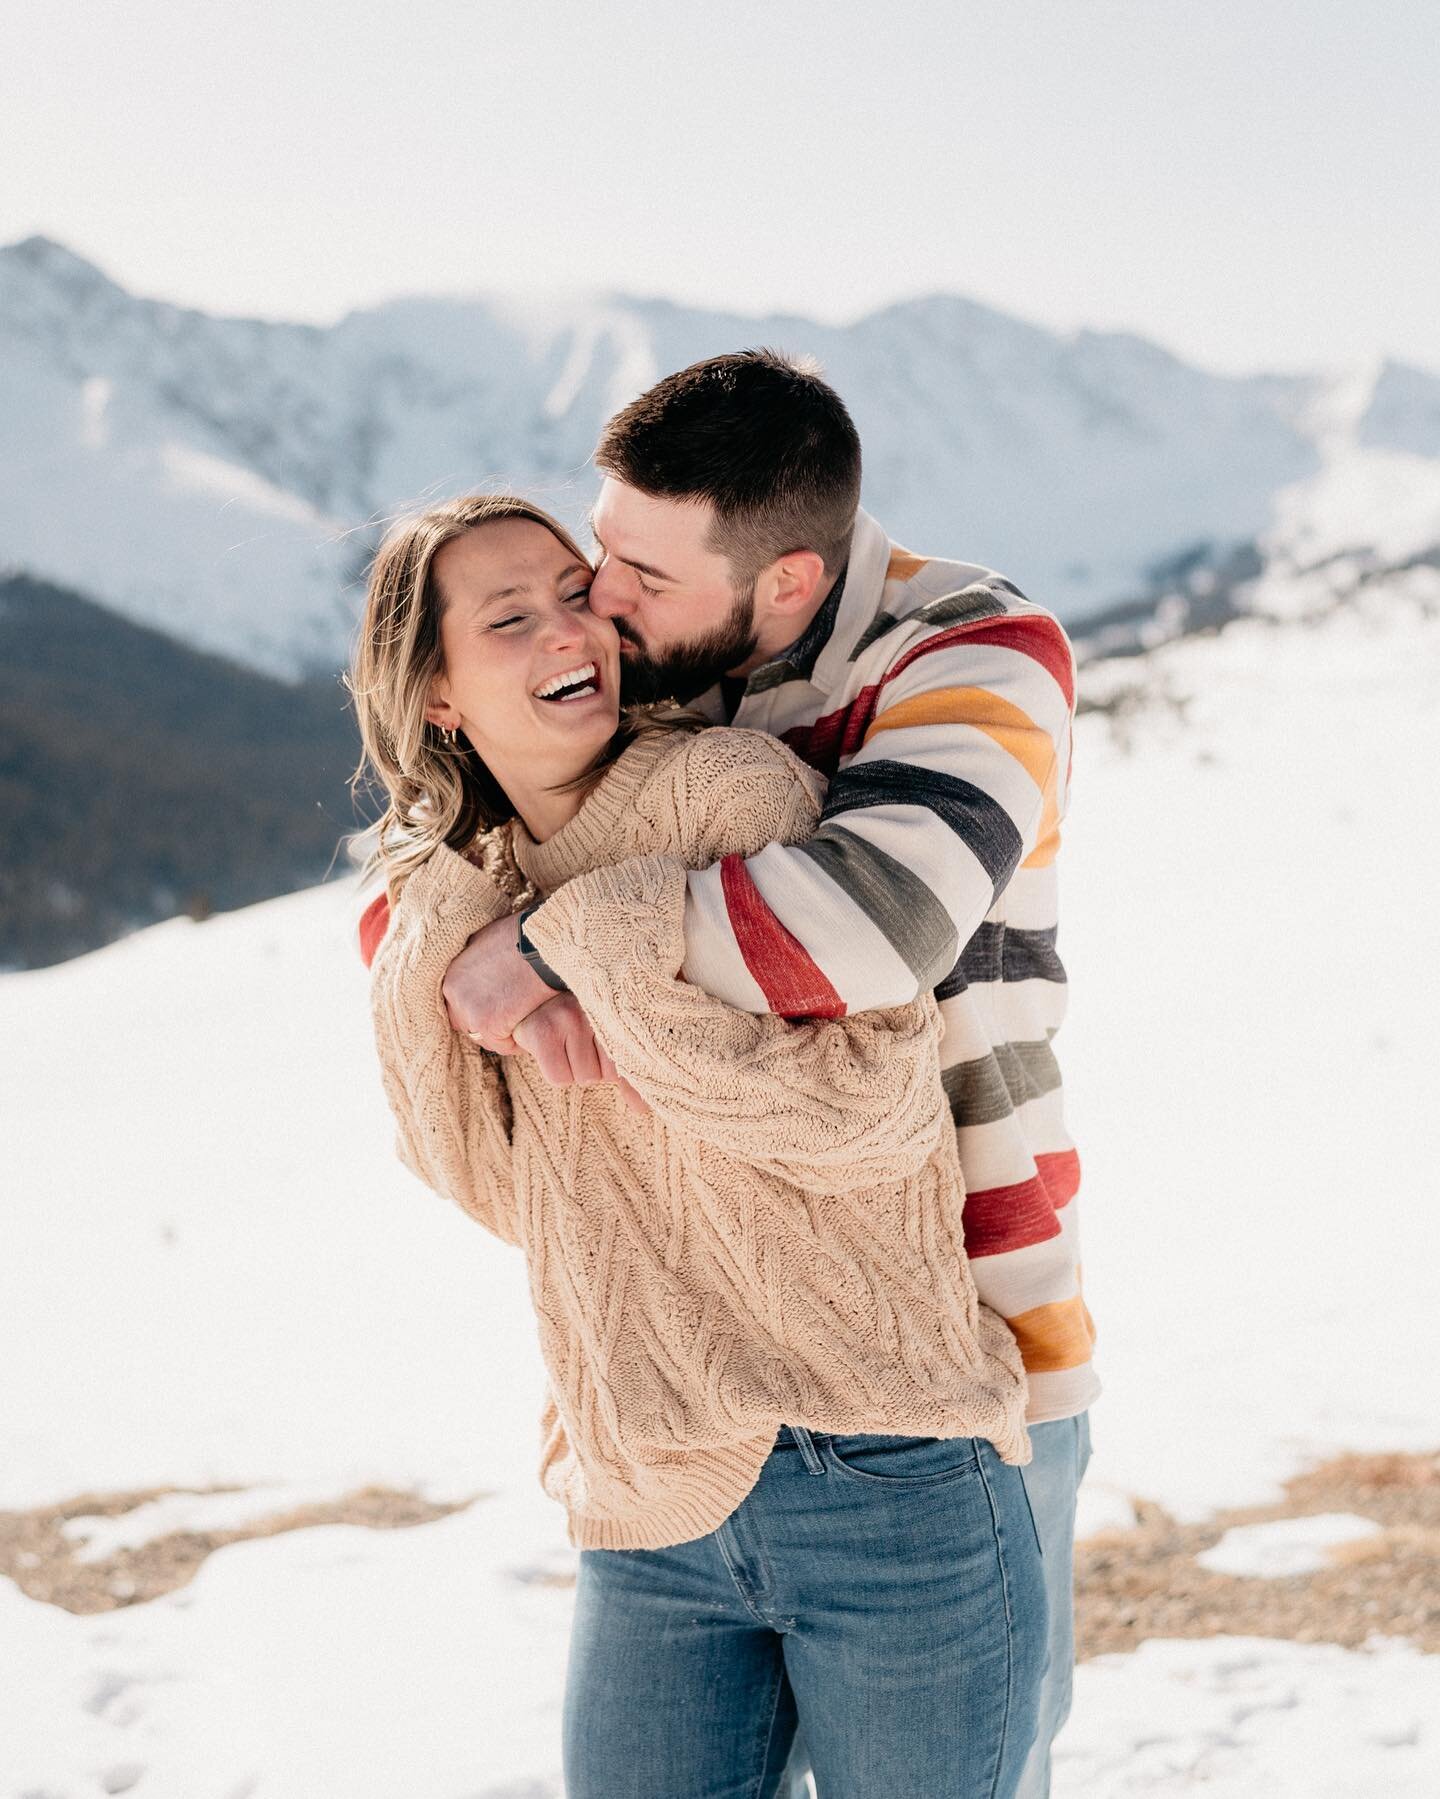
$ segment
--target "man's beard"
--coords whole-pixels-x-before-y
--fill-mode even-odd
[[[755,586],[753,582],[736,599],[728,618],[694,642],[678,645],[658,657],[649,655],[622,617],[612,620],[622,640],[634,646],[633,653],[621,655],[621,700],[626,705],[647,705],[670,699],[684,705],[715,685],[723,675],[751,657],[758,642],[753,620]]]

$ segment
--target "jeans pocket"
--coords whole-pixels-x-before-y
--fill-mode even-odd
[[[949,1439],[902,1435],[853,1434],[828,1436],[818,1443],[831,1469],[856,1481],[892,1487],[918,1486],[975,1474],[979,1468],[975,1439],[966,1437]]]

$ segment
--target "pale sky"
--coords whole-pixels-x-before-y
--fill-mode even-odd
[[[778,308],[837,321],[922,292],[958,292],[1055,328],[1132,329],[1212,369],[1335,367],[1385,353],[1440,369],[1440,9],[1433,0],[1015,0],[858,3],[849,0],[327,0],[9,0],[0,68],[0,243],[39,231],[63,241],[136,290],[216,311],[324,321],[399,293],[604,287],[754,313]]]

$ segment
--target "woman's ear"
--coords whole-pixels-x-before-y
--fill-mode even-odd
[[[449,684],[443,675],[436,675],[431,682],[424,714],[427,722],[440,729],[458,729],[461,720],[449,702]]]

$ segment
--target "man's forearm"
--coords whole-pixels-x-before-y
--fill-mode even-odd
[[[811,755],[852,742],[858,747],[833,777],[818,830],[806,843],[773,844],[748,858],[732,857],[689,876],[685,976],[734,1006],[792,1016],[828,1016],[907,1002],[941,982],[1019,868],[1053,857],[1068,775],[1074,674],[1067,641],[1055,620],[1040,616],[937,633],[906,650],[880,679],[815,724],[786,734]]]

